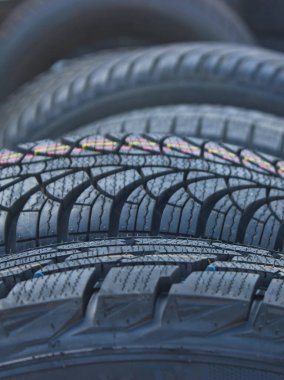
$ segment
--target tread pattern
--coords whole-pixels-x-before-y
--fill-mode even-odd
[[[212,141],[234,144],[252,149],[257,149],[265,153],[279,157],[284,157],[284,119],[260,112],[240,109],[233,107],[227,107],[204,105],[185,105],[183,106],[174,106],[156,107],[144,110],[129,112],[129,113],[111,117],[101,122],[92,123],[73,132],[77,135],[90,135],[96,133],[100,134],[113,133],[129,133],[170,134],[209,139]]]
[[[0,193],[1,247],[4,254],[36,246],[65,241],[80,240],[87,241],[97,237],[134,235],[139,234],[151,235],[203,237],[278,250],[283,250],[284,200],[284,162],[272,157],[234,146],[195,139],[191,139],[170,135],[125,135],[114,134],[103,136],[68,136],[61,141],[44,141],[20,146],[18,151],[14,152],[5,150],[0,152]]]
[[[283,332],[281,327],[283,326],[283,305],[284,285],[282,281],[277,279],[273,279],[266,293],[258,315],[255,323],[256,327],[263,335],[273,339],[278,338],[283,338]]]
[[[255,359],[253,347],[257,346],[256,357],[266,360],[267,347],[273,350],[275,363],[282,363],[282,352],[278,339],[284,335],[283,320],[283,299],[284,280],[279,272],[274,272],[270,281],[263,281],[261,276],[252,267],[244,271],[236,267],[240,263],[246,263],[248,258],[253,261],[263,260],[263,264],[257,264],[265,271],[269,267],[274,268],[273,261],[283,262],[283,253],[209,240],[191,239],[164,239],[160,237],[137,237],[98,239],[88,242],[66,243],[23,252],[0,258],[1,271],[0,289],[6,289],[0,296],[0,337],[0,367],[9,359],[24,358],[34,353],[55,352],[83,346],[102,347],[112,345],[139,345],[147,343],[147,347],[156,346],[159,335],[159,346],[190,348],[194,343],[201,347],[218,349],[217,344],[236,354],[235,347],[244,354]],[[14,284],[5,282],[11,272],[22,269],[21,278],[17,273]],[[233,265],[231,269],[225,267],[212,269],[212,264],[219,262]],[[40,269],[33,263],[38,263],[41,257],[46,258]],[[30,272],[26,271],[25,265],[30,265]],[[17,266],[20,258],[23,267]],[[13,351],[15,344],[19,349]]]
[[[61,273],[57,273],[44,277],[39,277],[34,280],[30,280],[16,284],[5,300],[5,302],[2,308],[16,307],[29,306],[40,303],[39,301],[46,303],[61,301],[70,299],[81,300],[85,291],[85,288],[94,270],[90,268],[85,269],[68,271]]]
[[[145,323],[145,320],[151,319],[158,290],[165,289],[173,283],[175,278],[178,279],[178,266],[160,266],[156,265],[148,266],[149,265],[141,266],[137,265],[132,267],[128,266],[111,269],[103,283],[98,295],[96,310],[94,317],[95,323],[101,327],[131,327],[139,323]],[[143,300],[137,297],[143,293]]]
[[[178,323],[185,323],[192,334],[198,334],[205,335],[227,326],[242,322],[247,320],[250,309],[251,302],[256,288],[259,276],[254,274],[222,272],[212,272],[196,272],[191,274],[183,283],[172,286],[166,308],[164,312],[163,318],[168,324],[173,322]]]
[[[249,49],[244,47],[215,44],[182,44],[137,51],[120,55],[98,65],[95,57],[87,57],[71,64],[59,72],[43,75],[34,82],[21,90],[1,108],[2,144],[10,147],[27,140],[31,135],[38,139],[62,134],[73,129],[107,116],[146,107],[174,104],[202,103],[231,105],[264,111],[283,116],[283,58],[281,54],[272,53],[261,49]]]

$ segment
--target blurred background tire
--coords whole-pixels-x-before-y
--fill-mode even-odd
[[[125,46],[129,47],[173,42],[177,41],[202,40],[232,42],[247,44],[252,44],[254,40],[245,24],[233,9],[218,0],[97,0],[27,0],[17,7],[2,25],[0,37],[0,99],[4,98],[22,84],[47,69],[56,62],[67,57],[80,55],[95,50]]]
[[[259,42],[264,46],[274,49],[284,51],[284,44],[283,40],[284,28],[283,18],[284,10],[284,4],[283,0],[240,0],[241,4],[242,13],[241,17],[249,24],[253,31],[257,34]]]
[[[98,62],[96,55],[75,61],[60,70],[43,75],[17,92],[0,110],[1,134],[1,142],[6,146],[10,147],[29,140],[31,136],[35,139],[58,136],[93,121],[120,113],[148,107],[179,104],[205,104],[230,105],[268,112],[283,116],[284,84],[283,56],[263,49],[240,47],[236,45],[198,43],[200,44],[179,44],[138,50],[132,53],[122,53]]]
[[[17,6],[22,3],[23,0],[0,0],[0,26],[1,24],[15,8]]]

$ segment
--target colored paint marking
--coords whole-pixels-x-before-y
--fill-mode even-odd
[[[11,151],[5,150],[1,152],[0,153],[0,164],[3,164],[14,163],[20,160],[23,156],[23,155],[24,154]]]
[[[160,148],[158,144],[156,142],[150,141],[146,139],[143,138],[129,137],[126,139],[126,143],[131,147],[136,147],[146,151],[151,151],[157,153],[161,152],[160,151]]]
[[[200,156],[200,148],[194,145],[190,144],[185,141],[181,139],[175,138],[169,138],[165,140],[164,145],[164,151],[169,153],[173,150],[175,150],[181,153]]]
[[[44,277],[44,273],[40,270],[36,272],[35,272],[33,277],[34,279],[39,278],[43,278]]]
[[[112,151],[116,149],[118,145],[118,143],[114,141],[109,140],[102,137],[97,137],[99,138],[91,138],[85,139],[80,142],[80,146],[84,149],[92,148],[99,151]]]
[[[240,164],[240,160],[238,156],[233,152],[230,151],[224,147],[219,145],[220,144],[216,143],[208,142],[210,143],[206,143],[204,149],[205,149],[204,154],[205,157],[210,157],[208,158],[214,157],[214,156],[222,159],[226,161],[234,162],[235,163]]]
[[[269,172],[275,173],[275,169],[274,169],[273,165],[266,161],[262,159],[262,158],[247,150],[246,150],[242,152],[242,159],[244,163],[244,164],[249,163],[251,163],[255,165],[264,170],[271,171]]]
[[[34,155],[44,154],[53,155],[62,155],[67,153],[70,151],[71,147],[67,145],[61,145],[57,144],[55,145],[44,145],[35,147],[33,150]]]
[[[210,154],[218,156],[224,159],[225,160],[237,163],[240,163],[239,159],[236,154],[232,153],[234,152],[229,152],[229,151],[221,147],[219,148],[210,148],[206,151]]]
[[[281,161],[277,163],[277,169],[278,173],[282,176],[284,175],[284,162],[282,161]]]
[[[217,267],[213,264],[209,264],[211,265],[207,266],[206,271],[210,271],[214,272],[217,271]]]

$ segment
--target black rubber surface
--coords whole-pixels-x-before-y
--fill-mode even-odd
[[[89,50],[127,45],[141,46],[142,45],[186,41],[191,40],[220,41],[253,44],[253,38],[240,17],[229,7],[220,0],[143,0],[37,0],[27,0],[15,10],[5,22],[0,35],[0,100],[20,85],[46,69],[59,60],[67,56],[78,55]]]
[[[1,0],[0,3],[0,23],[2,23],[6,18],[15,8],[15,7],[19,5],[23,0]]]
[[[67,378],[88,380],[115,379],[175,379],[182,380],[188,378],[188,372],[196,380],[282,380],[284,371],[283,361],[284,263],[283,254],[256,248],[203,240],[149,238],[138,237],[110,239],[50,246],[0,258],[0,355],[0,379],[42,380]]]
[[[223,0],[225,3],[234,9],[238,11],[237,12],[241,13],[241,16],[243,16],[242,12],[243,8],[243,1],[241,0]]]
[[[224,106],[196,105],[188,105],[184,106],[168,106],[151,108],[127,113],[107,118],[103,121],[95,122],[70,133],[80,135],[92,134],[96,132],[100,134],[109,133],[149,133],[172,134],[190,137],[206,138],[214,141],[235,144],[240,146],[258,150],[275,156],[284,158],[284,119],[260,112],[245,110],[237,108]]]
[[[231,105],[270,112],[279,115],[284,115],[284,64],[283,55],[269,52],[265,50],[228,45],[210,44],[181,44],[141,50],[131,53],[125,53],[103,62],[98,62],[95,57],[90,57],[68,65],[63,69],[43,76],[24,88],[0,109],[0,120],[2,131],[1,141],[7,146],[31,139],[57,135],[101,118],[134,109],[153,106],[192,103],[203,103]]]
[[[281,160],[236,147],[202,140],[163,135],[124,135],[114,134],[105,137],[96,135],[70,136],[60,141],[42,141],[21,146],[17,152],[2,150],[0,154],[0,208],[0,244],[3,253],[9,253],[36,246],[65,241],[80,240],[84,241],[99,237],[110,237],[140,234],[151,235],[203,237],[279,250],[283,250],[284,202],[284,164]]]
[[[258,43],[262,46],[264,46],[274,50],[284,51],[283,36],[284,28],[282,20],[282,16],[284,11],[284,2],[281,0],[248,0],[250,1],[240,0],[241,10],[241,15],[246,22],[253,31],[256,36]]]
[[[283,24],[281,16],[284,11],[284,5],[282,0],[271,0],[268,2],[265,0],[252,0],[248,1],[244,0],[241,0],[242,4],[243,11],[243,15],[246,20],[253,29],[254,30],[263,37],[269,35],[281,35],[284,30]]]

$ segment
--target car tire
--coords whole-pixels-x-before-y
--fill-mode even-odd
[[[46,70],[55,63],[69,56],[80,55],[88,51],[109,48],[117,48],[121,46],[136,46],[194,40],[220,41],[253,44],[254,40],[246,26],[238,15],[224,3],[218,0],[178,0],[174,2],[170,0],[95,0],[27,0],[17,7],[13,13],[5,20],[0,33],[0,100],[36,75]]]
[[[113,57],[108,55],[106,60],[92,56],[70,63],[60,70],[42,75],[31,84],[27,85],[2,106],[0,110],[0,120],[1,124],[0,139],[2,145],[10,147],[30,139],[58,136],[90,122],[120,113],[148,107],[181,104],[207,104],[228,105],[258,110],[284,116],[283,104],[284,98],[283,82],[284,74],[282,55],[259,49],[250,49],[234,45],[204,44],[181,44],[137,50],[133,52],[124,52]]]
[[[0,199],[0,250],[5,254],[43,245],[66,241],[86,241],[100,237],[132,236],[137,234],[170,237],[198,237],[240,243],[267,249],[284,250],[283,232],[284,228],[284,164],[280,159],[254,152],[248,149],[202,139],[175,136],[171,134],[160,135],[152,134],[119,134],[114,132],[104,136],[93,134],[67,136],[61,141],[45,140],[22,145],[15,151],[0,151],[1,178]]]
[[[282,320],[284,291],[283,266],[283,254],[242,245],[226,244],[209,240],[136,236],[116,239],[98,239],[88,242],[51,245],[0,258],[1,289],[0,293],[1,325],[0,357],[1,379],[21,379],[42,380],[67,378],[71,380],[99,380],[105,378],[116,380],[123,378],[159,380],[172,376],[178,380],[186,379],[189,372],[197,380],[228,380],[228,373],[231,379],[264,380],[280,380],[284,374],[282,340],[284,333]]]

